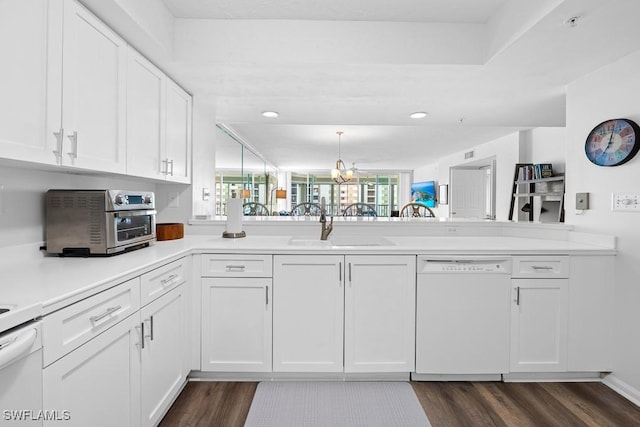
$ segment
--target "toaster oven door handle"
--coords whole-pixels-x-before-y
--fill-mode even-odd
[[[155,210],[136,210],[132,211],[122,211],[114,212],[115,217],[133,217],[145,215],[154,215],[158,212]]]

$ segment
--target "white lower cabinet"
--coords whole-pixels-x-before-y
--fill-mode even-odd
[[[184,304],[186,299],[183,293],[183,286],[179,286],[155,300],[140,310],[141,328],[144,332],[143,341],[144,345],[141,349],[141,406],[142,426],[150,426],[157,425],[180,390],[186,378],[183,369],[183,350],[188,345],[183,339],[189,335],[184,333]]]
[[[43,408],[57,412],[68,411],[69,418],[63,425],[80,427],[91,426],[140,426],[140,420],[140,347],[141,333],[138,315],[134,314],[114,326],[45,368],[43,372]],[[60,425],[60,421],[48,420],[43,425]]]
[[[343,372],[343,318],[344,296],[344,257],[340,255],[321,255],[317,256],[297,255],[275,255],[274,260],[274,291],[273,338],[273,372]]]
[[[409,372],[414,369],[415,359],[415,256],[281,255],[274,258],[273,372]]]
[[[200,367],[201,371],[218,372],[272,372],[272,308],[273,304],[272,275],[272,255],[256,254],[203,254],[198,256],[201,279],[199,292],[201,304],[200,331]]]
[[[512,279],[514,301],[512,306],[511,367],[511,372],[561,372],[567,370],[567,338],[568,292],[568,279]]]
[[[158,424],[186,381],[190,334],[188,328],[188,277],[175,274],[176,269],[188,272],[191,258],[187,257],[163,266],[123,283],[43,317],[43,343],[49,343],[50,350],[45,350],[43,377],[43,407],[48,410],[68,411],[69,418],[64,425],[77,426],[151,426]],[[140,308],[140,293],[141,281],[146,295],[155,294],[155,298]],[[163,292],[153,292],[155,280],[166,285]],[[177,275],[181,281],[176,283]]]
[[[416,273],[414,256],[345,256],[346,269],[344,351],[345,356],[344,367],[345,372],[412,372],[415,366],[415,323]]]
[[[272,352],[271,337],[272,315],[272,293],[271,278],[202,278],[202,323],[201,362],[203,371],[238,372],[270,372]]]

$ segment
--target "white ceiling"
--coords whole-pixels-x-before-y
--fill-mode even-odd
[[[276,166],[285,170],[330,169],[338,153],[336,131],[342,130],[342,160],[363,169],[415,169],[435,162],[440,158],[520,130],[538,127],[565,126],[565,87],[569,82],[640,48],[640,28],[637,24],[640,1],[634,0],[329,0],[314,2],[303,0],[270,1],[266,0],[163,0],[173,17],[173,60],[165,66],[196,97],[196,101],[214,106],[217,121],[228,127]],[[281,114],[278,119],[265,119],[260,112],[273,109]],[[407,116],[413,111],[427,111],[426,119],[411,119]],[[562,22],[573,16],[580,16],[574,28]]]

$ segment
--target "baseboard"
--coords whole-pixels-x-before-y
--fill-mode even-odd
[[[640,390],[634,387],[623,381],[614,374],[609,374],[602,379],[602,383],[603,383],[616,392],[626,398],[637,406],[640,406]]]
[[[515,373],[503,374],[503,381],[506,382],[601,382],[601,374],[596,372],[543,372],[537,373]]]
[[[427,374],[411,373],[411,380],[416,381],[439,381],[443,382],[452,381],[501,381],[502,377],[501,374]]]
[[[192,371],[189,376],[190,381],[275,381],[410,381],[410,373],[281,373],[267,372],[263,373],[255,372],[212,372]]]

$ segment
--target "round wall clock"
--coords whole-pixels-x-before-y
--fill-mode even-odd
[[[627,119],[612,119],[599,124],[590,132],[585,143],[585,152],[588,159],[593,163],[599,166],[617,166],[625,163],[632,159],[640,149],[640,141],[637,140],[640,135],[640,128],[634,121]]]

